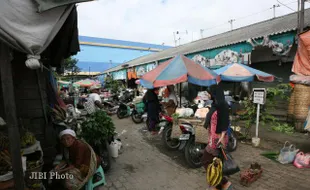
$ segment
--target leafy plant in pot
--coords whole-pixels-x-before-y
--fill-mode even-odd
[[[107,114],[105,111],[99,110],[89,116],[87,120],[82,123],[81,127],[81,131],[79,135],[79,137],[83,139],[91,145],[96,153],[101,158],[102,164],[103,169],[106,171],[110,168],[111,162],[111,156],[109,152],[109,145],[112,140],[113,142],[113,138],[115,134],[115,129],[114,124],[112,120]]]

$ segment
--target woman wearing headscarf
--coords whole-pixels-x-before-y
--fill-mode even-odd
[[[67,129],[60,132],[59,137],[64,147],[63,161],[54,168],[53,172],[57,172],[59,174],[68,174],[68,176],[72,176],[71,178],[67,178],[60,182],[65,189],[81,189],[88,181],[90,177],[94,174],[100,163],[100,158],[96,155],[91,147],[85,142],[77,139],[74,131],[70,129]]]
[[[208,138],[208,144],[205,149],[203,154],[202,161],[206,170],[207,170],[208,166],[213,162],[214,157],[219,157],[220,151],[217,147],[221,144],[225,149],[228,141],[228,137],[227,132],[229,125],[229,107],[225,99],[224,91],[219,85],[214,85],[210,87],[210,91],[211,98],[213,102],[209,111],[206,117],[206,120],[204,125],[208,130],[209,134]],[[221,183],[216,187],[210,187],[214,190],[218,189],[227,190],[232,188],[230,183],[226,177],[223,177]]]
[[[146,111],[148,115],[149,125],[149,131],[155,131],[155,127],[156,125],[159,121],[160,105],[160,103],[158,97],[159,89],[157,88],[153,89],[148,89],[146,93],[143,98],[143,101],[145,105]]]

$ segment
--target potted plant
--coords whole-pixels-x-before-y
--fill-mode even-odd
[[[105,111],[99,110],[89,116],[87,120],[83,122],[81,126],[81,130],[79,134],[80,137],[90,144],[93,148],[95,152],[101,159],[101,166],[103,167],[104,171],[108,171],[110,169],[111,165],[111,157],[109,145],[114,140],[115,130],[114,124],[112,120],[107,114]]]

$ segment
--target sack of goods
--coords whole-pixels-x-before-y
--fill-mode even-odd
[[[222,171],[222,161],[218,158],[215,157],[213,160],[213,163],[209,164],[208,168],[207,169],[206,175],[207,183],[208,184],[212,187],[214,187],[220,184],[221,181],[223,176]]]

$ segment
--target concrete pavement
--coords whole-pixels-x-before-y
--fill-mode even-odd
[[[98,188],[102,190],[158,190],[206,190],[206,176],[203,168],[195,169],[188,168],[184,160],[183,153],[178,151],[167,151],[162,145],[160,141],[160,137],[151,135],[147,132],[143,132],[143,124],[139,125],[135,124],[129,119],[120,120],[113,116],[114,122],[123,144],[123,151],[113,163],[111,170],[106,175],[108,185]],[[238,150],[232,154],[239,165],[241,170],[248,167],[254,161],[259,162],[264,169],[263,176],[249,187],[244,187],[239,184],[239,174],[236,174],[230,178],[234,185],[234,189],[239,190],[251,189],[252,190],[305,190],[310,189],[310,169],[298,169],[291,165],[282,165],[259,155],[263,150],[239,143]]]

